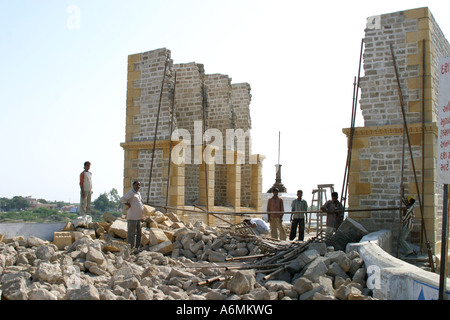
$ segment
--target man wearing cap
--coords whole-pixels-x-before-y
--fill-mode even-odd
[[[328,234],[332,234],[335,232],[339,225],[339,216],[344,212],[342,204],[338,201],[338,193],[336,192],[332,192],[332,199],[327,201],[320,209],[320,210],[325,212],[327,213],[326,220],[326,231]]]
[[[417,255],[417,254],[406,241],[406,239],[413,227],[414,217],[415,219],[414,208],[415,198],[412,196],[408,196],[406,200],[403,201],[406,207],[403,210],[402,225],[402,229],[399,240],[399,243],[405,252],[405,256]]]
[[[273,188],[272,193],[273,191],[273,197],[268,200],[267,208],[268,218],[269,224],[270,222],[271,237],[275,239],[286,240],[286,234],[282,224],[282,220],[284,213],[284,207],[283,200],[277,196],[279,191],[278,188]]]

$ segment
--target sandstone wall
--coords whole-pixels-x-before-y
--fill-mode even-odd
[[[355,129],[352,158],[350,171],[348,204],[351,209],[393,207],[400,205],[400,192],[403,144],[403,121],[394,66],[390,48],[392,44],[397,65],[410,139],[419,192],[424,188],[422,199],[424,207],[423,215],[417,200],[415,225],[410,240],[416,244],[420,244],[422,220],[425,224],[426,232],[434,251],[440,250],[442,202],[442,186],[436,183],[437,113],[438,81],[437,67],[439,59],[450,52],[450,46],[428,8],[419,8],[410,10],[384,14],[378,17],[379,25],[366,28],[364,41],[365,45],[363,59],[364,73],[360,82],[360,105],[364,119],[364,127]],[[370,231],[389,228],[397,238],[398,233],[398,211],[357,212],[349,215],[361,223]],[[412,194],[418,199],[413,167],[406,138],[405,143],[404,183],[406,196]],[[424,106],[424,125],[422,125],[422,106]],[[343,129],[349,139],[351,130]],[[425,44],[425,55],[422,53]]]

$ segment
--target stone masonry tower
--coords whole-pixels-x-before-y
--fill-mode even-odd
[[[422,213],[418,200],[415,208],[416,220],[409,241],[425,249],[424,238],[426,234],[434,255],[440,252],[441,234],[442,200],[443,186],[437,183],[436,175],[438,88],[439,77],[438,70],[439,59],[450,53],[450,46],[440,29],[429,9],[425,7],[371,17],[372,22],[365,30],[363,62],[364,72],[360,82],[361,96],[360,105],[364,119],[364,127],[355,128],[352,147],[352,159],[350,167],[348,209],[375,208],[391,208],[400,206],[402,162],[404,163],[403,180],[405,196],[412,195],[418,199],[418,189],[421,196],[424,209]],[[399,211],[390,211],[350,212],[349,216],[358,221],[370,231],[385,229],[391,229],[396,241],[399,228]],[[393,59],[391,53],[391,44],[395,56],[413,158],[411,160],[407,139],[403,140],[404,124]],[[347,128],[343,130],[349,140],[351,130]],[[403,159],[403,141],[405,141],[405,151]],[[416,179],[414,175],[413,160],[416,173]]]
[[[126,114],[126,141],[120,144],[124,150],[124,193],[131,189],[133,180],[141,180],[141,193],[144,202],[151,205],[163,207],[167,204],[171,207],[183,208],[192,210],[196,206],[200,206],[210,211],[261,212],[262,200],[262,167],[263,155],[251,155],[250,85],[246,83],[232,84],[229,76],[221,74],[205,74],[203,65],[194,62],[174,64],[169,49],[162,48],[151,51],[128,56],[128,72]],[[220,224],[220,220],[215,221],[211,215],[190,213],[186,219],[194,221],[204,220],[209,224]],[[180,154],[185,159],[182,163],[174,161],[174,148],[182,146]],[[214,160],[210,163],[204,161],[203,154],[210,154]],[[174,130],[182,133],[174,138],[172,134]],[[158,122],[158,128],[155,140],[155,129]],[[231,220],[239,220],[231,215]],[[214,139],[207,139],[211,134]],[[245,159],[238,163],[237,159]]]

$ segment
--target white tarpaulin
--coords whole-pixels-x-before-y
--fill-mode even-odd
[[[438,142],[437,165],[437,182],[445,184],[450,184],[450,55],[440,59],[439,70],[439,91],[438,104],[439,108],[438,113]]]

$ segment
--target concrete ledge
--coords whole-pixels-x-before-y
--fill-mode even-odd
[[[26,239],[32,236],[38,237],[43,240],[53,241],[53,233],[56,231],[60,231],[66,225],[66,221],[61,223],[4,223],[0,224],[0,234],[4,234],[4,238],[11,238],[17,236],[22,236]]]
[[[354,243],[348,244],[346,251],[356,250],[364,261],[368,276],[367,284],[369,288],[373,288],[373,297],[382,300],[437,300],[439,295],[439,275],[435,273],[429,272],[396,258],[388,253],[382,248],[390,248],[392,251],[392,236],[388,230],[381,230],[381,231],[369,234],[361,239],[360,243]],[[450,284],[447,280],[446,294],[446,299],[450,301]]]

